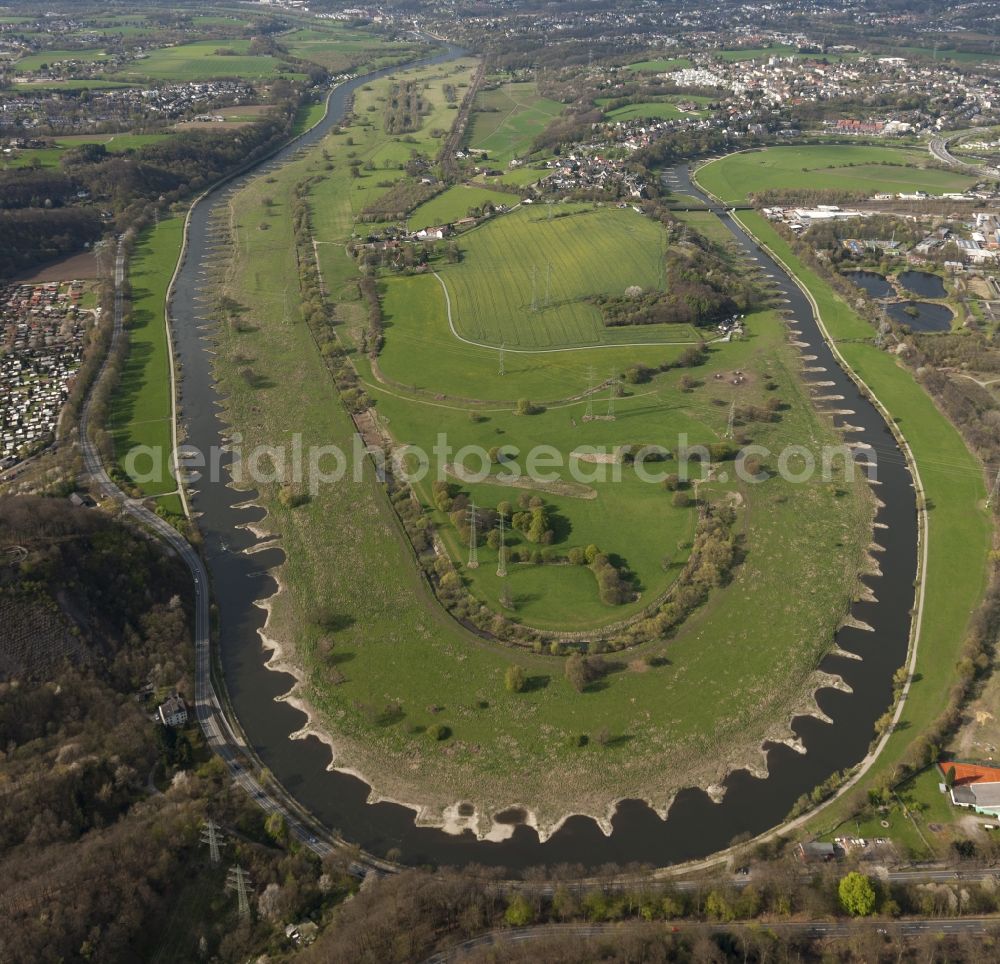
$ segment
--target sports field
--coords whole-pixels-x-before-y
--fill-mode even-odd
[[[560,204],[552,219],[544,206],[522,207],[465,235],[459,243],[464,255],[460,264],[443,267],[440,273],[449,295],[453,324],[459,336],[479,343],[514,348],[541,349],[638,341],[647,342],[679,340],[665,335],[662,326],[641,326],[640,330],[605,328],[598,309],[585,299],[598,294],[621,294],[632,284],[647,290],[662,288],[661,268],[664,239],[661,227],[633,211]]]
[[[167,471],[172,447],[171,418],[171,394],[165,312],[166,292],[179,255],[183,232],[183,217],[178,216],[160,221],[157,226],[144,232],[135,246],[129,267],[128,277],[132,295],[128,329],[129,351],[118,388],[113,396],[108,426],[113,438],[119,466],[124,473],[127,453],[135,446],[148,446],[162,453],[163,476],[155,480],[142,483],[139,488],[146,496],[174,492],[177,485]],[[180,501],[176,495],[170,495],[160,501],[171,512],[180,513]],[[139,472],[148,471],[149,463],[143,460],[135,465]]]
[[[927,167],[929,156],[926,152],[887,147],[860,145],[825,145],[821,146],[783,146],[732,154],[704,165],[697,172],[701,185],[727,203],[740,203],[746,201],[750,193],[771,190],[801,189],[805,190],[824,189],[872,192],[914,192],[941,193],[963,190],[975,183],[975,179],[961,174]]]
[[[482,91],[478,94],[467,140],[472,149],[488,152],[491,162],[505,166],[511,159],[529,154],[535,139],[564,109],[564,105],[539,96],[535,84],[530,82],[505,83],[496,89]]]

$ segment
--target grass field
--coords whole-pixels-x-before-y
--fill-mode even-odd
[[[519,203],[520,198],[515,195],[480,187],[470,187],[463,184],[454,186],[417,208],[408,220],[407,225],[411,231],[426,227],[451,223],[466,216],[471,208],[479,208],[486,203],[509,206]]]
[[[250,41],[237,39],[205,41],[155,49],[145,58],[135,61],[111,78],[164,80],[182,82],[236,77],[250,81],[271,79],[280,75],[293,79],[302,79],[304,74],[280,70],[281,62],[270,55],[252,55],[247,52]],[[220,55],[217,50],[233,50],[235,55]]]
[[[797,48],[786,45],[778,45],[767,48],[742,48],[727,50],[713,50],[714,55],[723,60],[732,61],[738,61],[767,58],[773,56],[784,57],[797,53]]]
[[[597,294],[620,294],[632,284],[648,289],[661,288],[660,269],[664,238],[661,227],[630,210],[558,205],[559,216],[549,219],[542,206],[524,207],[466,234],[459,243],[464,255],[461,264],[442,268],[441,276],[449,292],[453,322],[461,337],[489,345],[531,349],[634,342],[677,341],[663,326],[643,326],[637,330],[605,328],[597,308],[584,299]],[[534,274],[534,298],[539,310],[532,311]]]
[[[855,587],[871,506],[864,489],[844,500],[823,484],[786,490],[770,483],[744,495],[754,509],[740,515],[750,550],[734,581],[667,643],[647,644],[639,653],[667,657],[648,666],[626,660],[601,686],[579,695],[565,682],[560,659],[503,650],[463,632],[429,594],[379,487],[368,477],[366,484],[327,486],[294,511],[281,503],[275,486],[264,486],[260,498],[287,554],[267,629],[308,676],[305,693],[332,730],[340,764],[359,768],[382,793],[436,807],[469,799],[488,814],[515,801],[531,806],[546,824],[571,808],[602,815],[615,796],[642,796],[664,805],[677,787],[717,780],[731,765],[759,759],[756,748],[765,733],[781,735],[793,710],[802,707],[811,676]],[[395,144],[375,123],[324,140],[336,168],[326,173],[318,149],[234,196],[231,213],[238,230],[227,280],[229,293],[248,307],[246,330],[222,332],[217,363],[229,417],[250,446],[302,430],[304,443],[349,445],[355,427],[344,414],[288,282],[297,272],[288,215],[296,182],[322,172],[310,195],[323,280],[337,306],[338,329],[349,348],[365,314],[355,292],[356,267],[344,250],[358,211],[382,190],[383,161],[405,160],[410,147],[430,151],[436,143],[429,118],[411,146]],[[546,437],[563,450],[581,442],[666,437],[683,428],[714,438],[726,427],[726,390],[711,375],[735,367],[772,374],[789,406],[773,437],[828,434],[806,403],[780,319],[766,313],[753,321],[752,339],[714,350],[694,392],[680,392],[678,371],[629,390],[616,421],[573,429],[585,402],[517,419],[507,401],[484,405],[486,421],[472,424],[464,405],[379,385],[362,355],[356,358],[361,375],[396,438],[419,441],[440,428],[464,440],[530,442]],[[385,283],[386,346],[379,363],[402,381],[424,380],[432,392],[452,391],[501,400],[525,393],[554,399],[585,387],[588,363],[605,374],[634,361],[659,362],[672,348],[609,349],[508,357],[506,376],[496,375],[496,353],[457,343],[442,320],[440,290],[434,277],[417,275]],[[636,567],[647,595],[669,582],[689,515],[626,479],[618,495],[606,488],[595,502],[545,497],[559,508],[561,547],[594,535]],[[542,617],[541,594],[569,620],[596,601],[587,571],[555,566],[517,570],[511,578],[520,611]],[[615,215],[633,228],[620,242],[643,264],[660,229],[628,211]],[[543,212],[527,210],[509,219],[514,230],[559,240],[560,225],[529,221]],[[505,692],[502,675],[514,660],[524,666],[532,685],[522,695]],[[342,158],[349,151],[375,161],[378,173],[351,179]],[[605,728],[613,735],[607,746],[572,747],[569,737]],[[361,119],[388,87],[383,79],[358,94],[356,109]],[[496,583],[485,560],[473,586],[486,602],[495,597]],[[444,721],[455,733],[445,744],[432,742],[423,729]],[[437,113],[442,77],[431,68],[409,77],[427,78]],[[269,232],[256,230],[265,193],[275,200]],[[403,720],[385,723],[377,710],[398,699]],[[607,227],[615,222],[598,212],[564,220]],[[339,613],[326,656],[322,612]],[[238,372],[250,357],[263,387],[251,387]],[[513,493],[485,484],[480,494],[485,503]],[[849,545],[844,553],[827,551],[838,541]],[[804,608],[790,584],[812,601]],[[600,247],[600,236],[578,231]]]
[[[846,191],[887,192],[925,191],[929,193],[941,193],[965,189],[975,183],[975,178],[927,167],[929,156],[926,152],[874,146],[832,145],[826,146],[779,147],[734,154],[706,164],[698,171],[698,180],[708,190],[728,203],[742,203],[750,193],[773,189],[833,189]]]
[[[916,674],[901,722],[866,781],[872,784],[887,772],[946,705],[970,613],[975,609],[985,586],[992,525],[983,504],[986,497],[982,469],[958,433],[908,371],[890,355],[873,348],[870,329],[818,276],[801,264],[784,241],[760,214],[748,212],[740,216],[756,236],[772,247],[814,295],[827,328],[848,362],[895,417],[896,424],[911,446],[924,485],[928,506],[929,548],[923,622]],[[813,827],[823,827],[844,814],[843,804],[836,804],[817,817]]]
[[[39,71],[43,65],[51,65],[57,62],[72,60],[88,63],[101,61],[107,59],[107,54],[99,48],[89,48],[76,50],[56,49],[48,49],[24,56],[16,62],[16,68],[18,72],[32,72]]]
[[[282,43],[293,56],[316,63],[333,73],[341,73],[364,65],[375,67],[419,54],[419,44],[403,42],[388,43],[370,33],[341,26],[313,26],[292,31],[282,36]]]
[[[113,438],[119,464],[125,472],[124,460],[130,449],[143,444],[164,453],[162,478],[139,485],[145,495],[157,495],[175,492],[176,483],[167,471],[172,447],[171,418],[171,394],[165,312],[166,292],[179,255],[183,232],[183,217],[173,217],[144,232],[136,244],[129,268],[129,282],[133,291],[129,328],[129,351],[119,386],[113,397],[108,425]],[[167,495],[159,501],[170,512],[180,514],[181,507],[178,495]],[[142,462],[136,465],[138,471],[148,471],[148,463]]]
[[[628,105],[611,111],[606,114],[608,119],[614,121],[625,121],[635,119],[674,119],[680,117],[698,117],[703,116],[703,112],[697,111],[682,111],[673,103],[664,101],[662,102],[648,102]]]
[[[530,82],[504,83],[496,89],[482,91],[478,93],[467,139],[471,148],[488,152],[491,162],[505,166],[511,159],[531,154],[534,139],[565,109],[563,104],[539,96],[535,84]]]
[[[75,79],[55,81],[47,80],[12,85],[13,90],[19,92],[32,92],[78,90],[92,90],[126,88],[134,85],[124,81],[113,81],[96,78],[92,79]]]
[[[169,134],[101,134],[97,135],[75,135],[53,138],[55,146],[48,148],[42,148],[19,151],[12,159],[0,160],[0,168],[30,166],[36,159],[42,167],[56,167],[67,150],[85,144],[99,143],[104,145],[109,152],[115,153],[133,149],[157,142],[169,136]]]

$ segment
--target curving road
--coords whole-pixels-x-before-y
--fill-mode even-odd
[[[289,832],[320,856],[330,853],[339,843],[279,788],[265,788],[247,767],[248,750],[231,726],[223,710],[212,680],[211,653],[210,588],[207,572],[199,555],[179,532],[138,500],[130,498],[109,476],[89,435],[94,392],[92,388],[83,407],[80,423],[80,438],[86,472],[103,498],[118,505],[134,520],[153,533],[183,560],[192,576],[194,593],[195,696],[194,705],[196,717],[209,747],[222,759],[235,780],[266,813],[282,813]],[[95,388],[105,376],[111,358],[124,336],[124,284],[126,269],[125,244],[119,240],[114,271],[113,333],[108,353],[94,382]]]
[[[985,130],[985,128],[974,128],[966,130],[949,132],[945,135],[932,138],[928,145],[931,154],[936,160],[955,168],[970,173],[979,174],[984,173],[982,168],[954,156],[949,149],[950,143],[967,135]]]

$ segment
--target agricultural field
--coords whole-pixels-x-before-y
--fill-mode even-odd
[[[975,183],[975,179],[965,175],[927,167],[930,158],[926,152],[887,147],[860,145],[831,145],[827,146],[784,146],[733,154],[706,164],[698,170],[698,183],[727,203],[744,203],[750,193],[774,189],[809,189],[824,188],[875,193],[924,191],[930,193],[960,191]]]
[[[520,198],[512,194],[481,187],[474,187],[460,184],[445,191],[416,209],[410,217],[407,226],[412,231],[430,226],[448,224],[466,216],[471,208],[480,208],[487,203],[510,206],[519,202]]]
[[[752,491],[719,479],[703,491],[711,499],[745,499],[738,523],[748,551],[730,586],[720,589],[674,637],[625,654],[602,684],[578,694],[564,678],[561,657],[506,650],[464,632],[432,597],[383,493],[366,468],[364,483],[326,486],[296,509],[282,502],[276,486],[263,486],[259,497],[287,555],[266,631],[304,671],[303,696],[333,735],[339,765],[354,767],[392,798],[428,804],[431,813],[463,799],[489,814],[516,801],[530,806],[545,827],[571,809],[603,816],[612,797],[642,796],[662,807],[678,787],[715,782],[730,766],[756,761],[763,735],[783,736],[792,713],[806,706],[814,669],[855,591],[872,511],[867,487],[851,488],[846,497],[824,484],[794,487],[772,481]],[[427,440],[440,427],[461,443],[548,442],[565,452],[583,445],[673,437],[686,428],[702,440],[724,433],[732,369],[768,373],[788,406],[780,421],[760,429],[777,439],[807,431],[819,439],[832,434],[807,403],[780,316],[764,312],[753,318],[749,340],[713,348],[691,391],[683,390],[680,371],[670,371],[616,399],[616,421],[582,423],[588,365],[602,379],[634,362],[661,363],[681,348],[664,346],[507,355],[505,376],[497,375],[497,351],[462,344],[447,329],[440,286],[431,274],[384,280],[385,350],[377,361],[388,379],[427,384],[427,393],[383,382],[362,353],[352,357],[388,431],[404,443]],[[247,326],[220,332],[217,365],[230,420],[250,446],[302,430],[304,445],[337,443],[348,449],[354,433],[288,282],[296,270],[289,216],[295,185],[312,175],[310,199],[319,265],[348,348],[364,322],[355,265],[345,251],[357,211],[386,188],[377,186],[412,149],[434,151],[430,117],[409,145],[396,142],[366,116],[387,90],[388,80],[359,92],[355,109],[361,122],[234,196],[230,213],[236,234],[223,290],[246,306]],[[559,549],[597,538],[636,570],[645,599],[671,583],[683,558],[693,510],[672,505],[668,494],[627,474],[618,494],[605,482],[595,500],[543,493],[555,513]],[[522,618],[606,621],[619,613],[599,602],[591,574],[584,567],[511,565],[512,600]],[[495,557],[484,548],[471,588],[486,604],[496,600]],[[516,230],[559,240],[559,220],[531,222],[545,212],[525,210],[507,218]],[[636,264],[650,258],[634,233],[651,229],[655,255],[658,227],[625,210]],[[530,685],[520,694],[506,691],[503,674],[514,661],[524,667]],[[516,416],[512,400],[527,394],[550,402],[538,415]],[[476,497],[488,505],[519,491],[483,482]],[[346,153],[374,161],[375,171],[351,178]],[[444,76],[441,68],[408,75],[429,80],[435,105]],[[611,211],[586,212],[579,219],[614,231]],[[469,402],[435,396],[453,392],[476,399],[480,421],[469,420]],[[799,607],[786,590],[792,579],[814,603]],[[267,232],[258,230],[264,195],[273,199]],[[577,737],[607,728],[609,738],[579,747]],[[247,357],[260,377],[254,386],[239,375]],[[427,729],[445,723],[452,738],[435,742]],[[473,265],[473,250],[441,273]],[[767,390],[758,378],[746,390],[761,400]],[[607,409],[608,392],[595,396],[595,410]],[[459,242],[473,246],[481,228]],[[616,526],[601,506],[613,507]],[[335,161],[326,171],[323,150]]]
[[[534,140],[565,109],[563,104],[539,96],[535,84],[530,82],[512,82],[503,84],[495,89],[481,91],[477,96],[467,140],[470,149],[487,152],[492,163],[503,166],[512,160],[531,153]]]
[[[269,55],[252,55],[247,52],[250,41],[237,39],[203,41],[151,50],[147,57],[135,61],[119,72],[112,75],[111,79],[143,79],[184,82],[238,77],[251,82],[283,76],[300,80],[304,74],[281,70],[281,61]],[[232,50],[234,54],[219,54],[219,50]]]
[[[166,470],[172,448],[170,367],[165,316],[166,292],[179,256],[183,232],[183,216],[161,220],[138,239],[130,261],[129,278],[132,295],[128,327],[129,351],[118,388],[112,398],[108,427],[113,439],[119,467],[127,476],[124,461],[129,450],[136,446],[148,446],[163,453],[164,477],[139,485],[144,495],[164,497],[158,500],[168,511],[179,514],[181,509],[175,482]],[[138,463],[137,470],[142,471],[149,469],[146,463]]]
[[[495,347],[505,344],[510,349],[549,349],[628,342],[672,342],[690,339],[689,331],[677,338],[668,326],[640,326],[637,330],[605,328],[598,309],[586,299],[598,294],[620,294],[634,284],[646,290],[662,288],[661,265],[664,237],[661,227],[631,210],[559,204],[554,215],[545,206],[525,206],[464,235],[459,242],[463,255],[461,263],[441,268],[442,285],[447,289],[452,323],[459,338]]]

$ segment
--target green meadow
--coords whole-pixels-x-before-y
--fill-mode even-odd
[[[539,95],[533,82],[510,82],[493,89],[483,90],[478,93],[467,139],[468,145],[475,150],[486,151],[494,164],[506,165],[513,159],[530,154],[536,137],[563,111],[564,105]]]
[[[282,70],[281,61],[269,55],[253,55],[248,53],[250,41],[227,38],[153,49],[146,57],[136,60],[121,71],[112,75],[112,79],[127,78],[185,82],[227,78],[239,78],[251,81],[269,80],[281,76],[300,80],[304,74]],[[217,51],[232,50],[233,54],[222,54]]]
[[[134,446],[148,446],[163,453],[163,478],[139,485],[144,495],[152,496],[174,493],[177,484],[166,471],[172,447],[170,365],[165,317],[166,293],[179,256],[183,234],[183,216],[160,220],[155,227],[146,230],[137,240],[130,260],[128,278],[131,289],[131,307],[128,326],[129,350],[118,387],[113,395],[108,427],[113,439],[119,466],[126,476],[125,457]],[[181,510],[179,496],[170,494],[159,500],[168,511],[179,514]],[[139,472],[147,471],[148,466],[141,461],[135,466]]]
[[[698,179],[702,186],[725,202],[736,204],[744,202],[752,192],[788,189],[834,189],[847,191],[888,192],[911,192],[920,190],[930,193],[960,191],[975,183],[975,179],[964,175],[928,167],[929,156],[926,152],[868,145],[827,145],[821,146],[781,146],[732,154],[703,165],[698,172]]]
[[[872,507],[866,488],[772,482],[756,487],[719,479],[702,490],[707,498],[743,500],[737,524],[747,552],[730,585],[718,590],[672,639],[648,643],[622,656],[602,683],[577,694],[564,678],[561,658],[499,647],[464,631],[432,596],[385,496],[367,468],[365,482],[323,486],[304,504],[292,509],[266,484],[259,497],[288,557],[279,572],[285,590],[272,600],[268,632],[307,675],[304,692],[334,735],[340,765],[357,767],[381,793],[438,808],[465,799],[487,814],[519,801],[549,824],[571,808],[602,815],[613,798],[641,795],[663,806],[681,786],[717,780],[733,764],[757,760],[760,739],[783,733],[792,714],[804,705],[812,674],[855,590]],[[658,364],[681,350],[676,346],[606,347],[507,355],[504,376],[497,374],[497,351],[463,344],[448,329],[440,285],[432,275],[382,278],[386,344],[374,367],[356,350],[366,314],[356,292],[357,267],[345,250],[358,214],[415,149],[432,152],[439,141],[431,132],[448,113],[441,86],[470,76],[473,63],[412,71],[408,78],[426,81],[433,110],[410,144],[394,141],[368,112],[388,90],[388,79],[358,92],[355,124],[269,177],[252,181],[232,199],[233,242],[220,290],[244,304],[246,325],[221,331],[217,363],[229,418],[250,446],[301,431],[304,443],[349,445],[356,429],[342,407],[288,280],[297,274],[289,216],[296,183],[313,176],[309,198],[319,264],[338,321],[337,330],[388,430],[401,442],[427,442],[440,428],[459,443],[548,442],[564,453],[580,445],[670,438],[684,428],[701,440],[721,437],[734,388],[725,376],[734,369],[767,373],[787,405],[780,421],[753,428],[760,441],[834,436],[808,403],[778,314],[755,315],[747,341],[715,346],[688,390],[675,370],[625,390],[612,421],[583,422],[588,366],[601,381],[635,362]],[[637,271],[654,280],[659,227],[631,211],[602,210],[547,221],[547,211],[525,207],[459,239],[463,261],[440,271],[492,273],[491,298],[502,297],[500,274],[521,291],[533,260],[513,248],[536,243],[560,258],[567,298],[596,271],[613,287]],[[638,480],[629,468],[620,483],[594,481],[596,500],[543,493],[556,518],[557,551],[596,539],[632,567],[642,599],[652,599],[674,580],[687,551],[694,510],[672,505],[669,493]],[[601,604],[592,575],[585,567],[511,565],[510,586],[520,619],[569,626],[597,625],[630,610]],[[467,570],[453,533],[439,519],[446,551],[453,553],[470,588],[485,605],[497,604],[496,557],[483,548],[478,570]],[[600,236],[628,224],[614,256],[635,267],[602,266],[560,221],[575,225],[609,259]],[[518,490],[484,481],[473,495],[485,505],[518,497]],[[513,661],[524,666],[530,686],[518,695],[504,689],[503,674]],[[548,402],[543,413],[514,416],[513,400],[525,395]],[[548,343],[580,336],[544,320]],[[746,388],[746,398],[762,401],[767,390],[757,377]],[[443,721],[452,738],[436,743],[425,730]],[[347,154],[375,166],[352,179]],[[578,737],[604,729],[609,740],[577,747]],[[259,231],[263,196],[272,197],[267,231]],[[607,413],[608,391],[595,394],[595,413]],[[450,395],[472,398],[482,421],[469,420],[470,404]],[[586,259],[586,268],[570,266],[564,251]],[[251,385],[239,372],[249,363],[258,377]],[[804,608],[790,583],[811,599]]]
[[[520,198],[515,195],[486,188],[460,184],[448,189],[416,209],[408,219],[407,226],[412,231],[431,226],[448,224],[467,216],[471,209],[479,209],[485,204],[510,206],[519,202]]]

